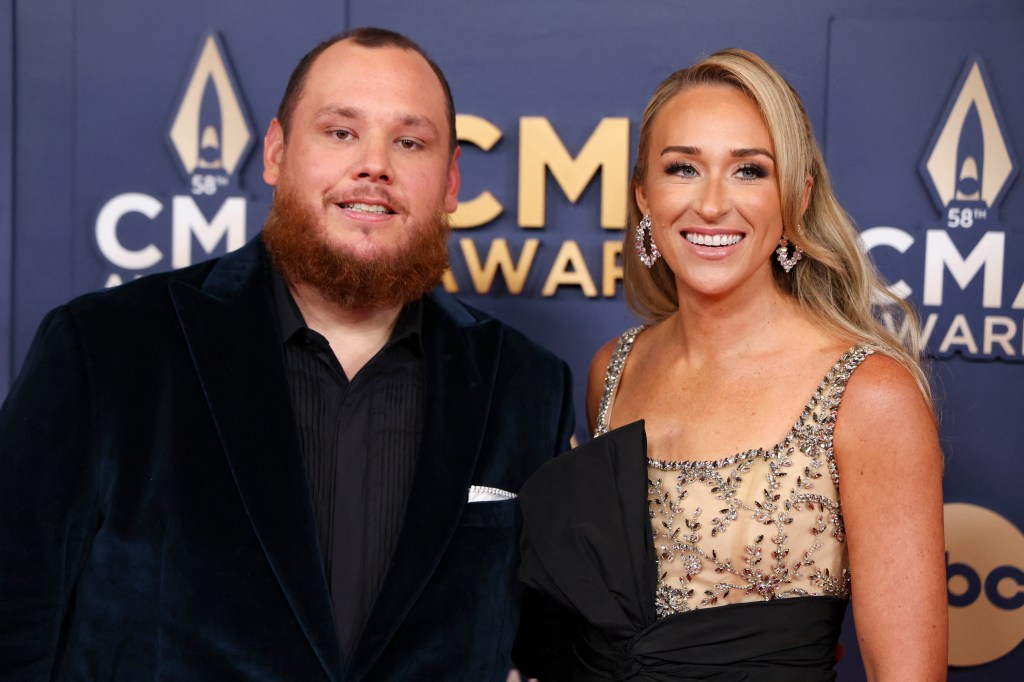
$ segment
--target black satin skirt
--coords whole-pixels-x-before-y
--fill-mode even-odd
[[[627,640],[613,640],[592,626],[583,625],[572,648],[573,661],[567,666],[565,679],[575,682],[606,680],[638,682],[679,682],[702,680],[718,682],[822,682],[835,680],[836,646],[847,605],[847,601],[828,597],[797,597],[766,602],[756,602],[709,608],[673,615],[658,621]]]

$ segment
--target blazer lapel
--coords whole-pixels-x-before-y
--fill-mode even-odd
[[[340,679],[340,658],[327,585],[321,565],[313,513],[283,363],[283,355],[273,303],[269,269],[259,237],[245,247],[220,259],[200,289],[181,283],[171,284],[171,294],[225,453],[251,524],[287,599],[329,679]]]
[[[431,295],[424,300],[423,337],[426,361],[423,426],[411,492],[392,562],[347,671],[348,679],[361,679],[377,660],[431,578],[457,526],[465,504],[486,429],[500,351],[502,327],[491,319],[481,323],[447,297]]]

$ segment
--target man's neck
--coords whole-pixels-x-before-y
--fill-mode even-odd
[[[324,299],[315,288],[301,284],[287,284],[307,326],[324,336],[349,379],[353,379],[366,363],[386,344],[392,333],[401,310],[401,306],[377,308],[349,308]]]

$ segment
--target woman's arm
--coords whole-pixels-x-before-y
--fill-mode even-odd
[[[851,375],[838,415],[834,438],[834,450],[840,477],[840,496],[846,527],[851,568],[854,617],[858,639],[868,680],[901,682],[945,680],[947,667],[948,623],[943,534],[942,459],[933,412],[908,371],[893,359],[877,354],[869,358]]]

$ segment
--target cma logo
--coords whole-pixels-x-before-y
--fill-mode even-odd
[[[172,151],[189,184],[189,194],[173,196],[171,200],[170,267],[178,268],[193,264],[193,247],[197,242],[203,252],[199,258],[211,255],[221,242],[228,251],[241,247],[246,241],[247,200],[237,194],[219,201],[214,197],[223,189],[239,190],[237,174],[253,146],[253,129],[247,117],[222,44],[214,33],[204,38],[178,103],[167,137]],[[119,270],[137,272],[166,264],[167,239],[157,240],[145,237],[165,210],[165,202],[153,196],[138,192],[127,192],[109,199],[97,214],[95,236],[99,250],[108,262]],[[107,276],[106,287],[121,284],[122,276],[116,272]]]
[[[1016,267],[1020,245],[999,225],[997,211],[1019,170],[990,80],[980,57],[969,57],[954,87],[919,167],[920,175],[942,217],[943,225],[924,230],[924,234],[892,226],[874,226],[861,232],[862,243],[869,252],[882,246],[924,264],[920,283],[912,287],[906,270],[898,274],[888,289],[895,297],[906,298],[917,292],[924,307],[920,336],[931,352],[942,358],[957,353],[974,358],[1024,359],[1024,325],[1017,311],[1024,310],[1024,284]],[[886,311],[880,312],[883,319],[896,333],[902,332]]]
[[[1012,651],[1024,638],[1024,546],[1024,536],[1013,523],[990,509],[971,504],[949,503],[944,506],[947,585],[949,608],[949,664],[956,666],[972,666],[990,662]]]
[[[934,135],[919,169],[935,203],[950,228],[970,228],[976,223],[985,221],[1001,200],[1015,177],[1018,169],[1009,147],[1001,114],[991,94],[991,88],[980,58],[973,57],[968,60],[941,119],[942,123]]]

